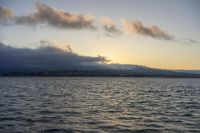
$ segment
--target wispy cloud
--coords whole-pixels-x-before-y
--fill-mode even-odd
[[[113,20],[109,18],[105,17],[101,17],[103,18],[100,18],[100,23],[103,27],[103,29],[108,33],[106,34],[110,36],[114,35],[118,35],[122,34],[122,31],[116,27],[116,26]]]
[[[35,25],[38,24],[46,24],[55,27],[60,28],[64,28],[83,29],[95,29],[93,16],[77,14],[73,14],[66,12],[63,10],[51,7],[47,5],[41,3],[37,3],[36,6],[36,11],[32,14],[25,16],[17,16],[16,19],[16,23],[19,24]]]
[[[127,31],[131,33],[135,33],[149,37],[151,37],[157,39],[171,40],[175,40],[174,39],[173,35],[171,35],[165,31],[158,27],[153,25],[153,26],[148,27],[143,25],[144,24],[140,21],[131,21],[123,19],[122,21],[124,29],[126,30],[124,31]]]
[[[199,43],[195,40],[188,38],[183,40],[177,40],[180,42],[184,44],[195,44]]]
[[[154,25],[150,26],[146,26],[140,21],[132,21],[124,19],[122,19],[122,24],[125,32],[131,33],[135,33],[143,36],[150,37],[156,39],[165,40],[169,41],[176,42],[184,44],[194,44],[198,43],[198,42],[190,38],[186,39],[180,39],[171,34],[165,30],[163,30],[163,29],[159,27]]]
[[[164,40],[181,43],[184,44],[194,44],[198,43],[198,42],[190,38],[186,39],[179,39],[166,30],[154,25],[150,26],[148,26],[144,25],[141,21],[131,21],[126,19],[122,19],[121,22],[123,28],[118,28],[115,22],[110,18],[106,17],[102,17],[99,19],[94,16],[90,15],[76,14],[67,12],[61,9],[55,8],[42,3],[37,3],[36,6],[36,10],[35,10],[30,14],[22,16],[15,16],[13,11],[10,9],[6,7],[1,7],[0,5],[0,24],[12,24],[33,26],[40,25],[45,25],[57,28],[64,29],[72,29],[81,30],[86,29],[95,31],[101,29],[105,32],[105,35],[112,37],[112,36],[125,34],[126,32],[130,33],[134,33],[138,34],[142,36],[150,37],[156,39]]]
[[[10,21],[12,18],[13,20],[14,15],[12,10],[6,7],[1,7],[0,5],[0,23],[3,24],[7,24],[9,20]]]

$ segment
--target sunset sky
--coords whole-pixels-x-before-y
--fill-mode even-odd
[[[200,0],[112,0],[45,0],[41,1],[31,0],[0,0],[0,42],[6,45],[19,48],[36,48],[42,45],[51,45],[77,54],[86,57],[95,57],[102,56],[111,61],[107,63],[133,64],[165,69],[200,69]]]

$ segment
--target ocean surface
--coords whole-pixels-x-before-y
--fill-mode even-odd
[[[153,78],[121,78],[89,77],[0,77],[0,133],[21,132],[29,133],[40,132],[58,133],[67,132],[105,133],[107,132],[122,133],[132,133],[136,132],[145,133],[160,132],[179,133],[200,132],[200,79]]]

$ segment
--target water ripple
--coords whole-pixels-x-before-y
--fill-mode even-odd
[[[136,133],[147,133],[168,132],[172,133],[183,132],[200,132],[200,79],[192,79],[148,78],[101,78],[89,77],[85,78],[75,77],[25,77],[27,78],[20,77],[16,78],[12,77],[0,77],[0,132],[4,133],[11,132],[26,132],[33,133],[37,132],[46,133],[56,132],[65,133],[80,133],[84,132],[88,133],[111,132]]]

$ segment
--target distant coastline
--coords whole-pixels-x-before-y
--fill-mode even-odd
[[[139,72],[128,70],[67,70],[63,71],[50,71],[32,72],[9,72],[1,73],[0,76],[3,77],[7,77],[11,76],[16,77],[60,77],[64,76],[69,77],[158,77],[175,78],[200,78],[200,74],[189,73],[183,72],[170,71],[164,70],[158,70],[161,72],[153,71],[149,72],[147,71]]]

